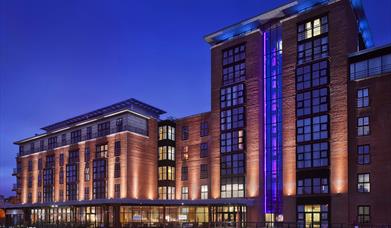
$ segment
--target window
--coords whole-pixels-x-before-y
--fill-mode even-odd
[[[169,199],[175,199],[175,187],[167,186],[161,186],[163,187],[158,187],[159,200],[160,199],[164,199],[162,200]]]
[[[59,200],[62,201],[64,201],[64,190],[61,189],[59,194],[60,198]]]
[[[72,131],[71,134],[71,143],[74,144],[72,143],[77,143],[81,141],[81,130],[79,129],[80,130]]]
[[[307,141],[316,140],[327,139],[328,137],[328,115],[324,115],[320,116],[317,116],[310,118],[303,119],[297,120],[297,142],[303,142]]]
[[[121,154],[121,142],[120,141],[116,141],[115,144],[115,156],[120,156]]]
[[[362,89],[358,89],[357,92],[357,107],[359,108],[368,107],[369,105],[369,97],[368,88],[364,88]]]
[[[299,24],[298,29],[298,41],[300,41],[314,37],[328,32],[328,20],[327,16],[323,16],[323,17],[312,20],[302,24]]]
[[[38,197],[37,197],[38,199],[38,203],[41,203],[42,201],[42,193],[40,192],[38,192]]]
[[[188,140],[189,136],[189,127],[187,126],[183,126],[182,129],[182,140]]]
[[[90,126],[91,127],[87,127],[86,130],[87,134],[86,132],[86,138],[87,140],[92,138],[92,127]]]
[[[231,175],[240,175],[244,174],[245,170],[245,157],[243,153],[237,153],[235,154],[222,155],[221,158],[221,174],[222,176]]]
[[[159,140],[162,140],[167,139],[167,127],[169,126],[160,126],[159,129]]]
[[[186,160],[185,161],[189,159],[189,150],[188,146],[184,146],[182,150],[182,160]]]
[[[365,193],[370,192],[370,174],[368,173],[364,173],[362,174],[358,174],[357,191],[360,192]]]
[[[49,150],[51,149],[55,149],[53,148],[57,147],[57,136],[53,136],[55,137],[50,137],[48,140],[48,148]]]
[[[35,151],[35,145],[33,141],[31,144],[30,142],[30,151],[33,152]]]
[[[77,164],[68,164],[66,167],[66,178],[67,182],[66,184],[67,196],[67,200],[77,200],[78,187],[77,183],[78,179],[78,168]]]
[[[171,126],[167,126],[167,135],[169,140],[175,141],[175,128]]]
[[[360,224],[366,223],[370,223],[370,206],[366,205],[364,206],[358,206],[357,209],[357,219],[358,223],[362,223]]]
[[[237,151],[244,150],[244,132],[243,130],[239,130],[237,131],[222,133],[220,137],[221,143],[220,141],[221,150],[219,150],[223,153]]]
[[[30,174],[28,178],[28,188],[32,188],[33,176]]]
[[[84,200],[89,200],[90,198],[90,188],[89,187],[85,187],[84,192]]]
[[[181,192],[181,199],[183,200],[187,200],[189,195],[188,187],[182,187]]]
[[[60,155],[59,162],[60,166],[63,166],[64,164],[64,155],[62,152]]]
[[[208,157],[208,143],[201,143],[200,146],[200,158],[203,158]]]
[[[242,44],[237,46],[223,51],[223,66],[226,65],[231,64],[235,62],[243,61],[245,58],[245,44]]]
[[[329,224],[329,215],[328,211],[329,205],[325,204],[309,204],[305,205],[298,205],[297,208],[297,222],[300,228],[301,227],[314,227],[325,228],[330,227]]]
[[[40,140],[40,150],[43,151],[44,149],[44,140]]]
[[[184,181],[188,180],[188,167],[184,166],[181,171],[182,171],[181,174],[181,180]]]
[[[222,178],[221,181],[221,198],[239,198],[244,197],[244,177],[230,177],[228,178]]]
[[[121,167],[120,162],[116,162],[114,168],[114,178],[119,178],[121,175]]]
[[[38,170],[42,170],[43,166],[42,164],[42,160],[40,157],[38,160]]]
[[[43,172],[43,179],[44,177],[43,182],[44,186],[52,186],[54,183],[54,176],[53,172],[54,173],[53,169],[44,169]]]
[[[312,40],[306,41],[300,44],[298,44],[298,52],[297,50],[298,56],[297,63],[300,64],[323,58],[328,57],[328,38],[327,36],[325,37],[319,38]]]
[[[104,159],[97,159],[93,161],[93,193],[94,199],[99,199],[106,198],[106,181],[107,173],[106,164],[106,160]]]
[[[53,168],[55,164],[55,160],[54,157],[55,159],[54,155],[49,155],[51,156],[46,156],[46,160],[45,165],[46,168]]]
[[[38,177],[38,187],[41,187],[42,185],[42,176],[41,172],[39,172]]]
[[[116,198],[120,198],[120,184],[115,184],[114,187],[114,194],[115,192],[114,197]]]
[[[380,57],[376,57],[368,59],[358,62],[350,64],[350,78],[351,80],[355,80],[369,77],[377,75],[384,73],[391,72],[391,54],[387,54]]]
[[[360,145],[357,147],[358,157],[358,161],[357,159],[358,164],[362,165],[369,164],[370,162],[370,145]]]
[[[28,194],[28,202],[31,203],[32,203],[32,194],[30,191]]]
[[[223,68],[223,85],[226,85],[231,84],[235,82],[239,82],[244,80],[245,79],[246,71],[246,66],[244,62],[236,64],[226,67]]]
[[[326,61],[322,61],[320,62],[314,63],[310,65],[302,66],[298,67],[296,71],[296,89],[299,90],[307,89],[312,87],[316,87],[320,86],[325,85],[328,83],[328,73],[329,75],[328,66],[328,62]]]
[[[75,163],[79,162],[79,150],[74,150],[76,151],[69,151],[68,163]]]
[[[34,161],[30,160],[28,162],[28,170],[30,173],[33,169],[33,162]]]
[[[222,88],[220,94],[220,105],[222,109],[224,108],[228,108],[228,107],[240,105],[244,103],[244,84],[238,84],[238,85]]]
[[[298,179],[297,184],[297,194],[300,195],[320,194],[327,194],[329,191],[328,178],[321,178],[315,177],[317,178],[312,178]]]
[[[363,117],[359,117],[357,120],[357,132],[358,136],[366,136],[370,134],[369,117],[367,116]]]
[[[208,185],[201,185],[201,199],[208,199]]]
[[[110,134],[110,122],[109,121],[102,123],[98,124],[98,136],[104,136]]]
[[[96,147],[96,151],[95,158],[107,158],[108,154],[108,146],[107,144],[103,144],[101,145],[97,145]]]
[[[200,179],[203,179],[208,178],[208,165],[206,164],[201,164],[200,167]]]
[[[85,181],[89,181],[90,179],[90,167],[89,162],[86,162],[85,164],[84,177]]]
[[[204,121],[202,121],[200,125],[200,137],[203,137],[208,136],[208,122]]]
[[[222,111],[220,117],[220,129],[223,131],[227,130],[240,128],[244,127],[244,119],[245,121],[244,114],[244,107],[238,107],[233,109]]]
[[[170,160],[175,161],[175,147],[169,146],[160,146],[159,149],[159,160]]]
[[[175,180],[175,167],[168,166],[164,166],[162,167],[158,167],[159,173],[159,180]]]
[[[60,169],[59,178],[59,182],[60,184],[64,184],[64,171],[62,167]]]
[[[307,168],[320,167],[324,167],[328,166],[329,149],[329,145],[326,141],[321,143],[317,143],[304,145],[299,145],[296,147],[297,153],[297,169]]]
[[[90,149],[91,148],[87,147],[85,149],[85,155],[84,153],[85,159],[84,157],[86,163],[87,162],[90,160]]]
[[[116,131],[119,132],[123,130],[123,119],[122,118],[118,118],[117,120],[116,118]]]

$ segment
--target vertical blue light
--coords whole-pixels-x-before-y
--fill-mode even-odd
[[[272,213],[276,216],[282,214],[282,50],[281,27],[275,26],[264,32],[264,96],[264,179],[265,201],[265,213]]]

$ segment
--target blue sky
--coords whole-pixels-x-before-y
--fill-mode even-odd
[[[39,128],[58,121],[116,102],[133,97],[165,110],[172,116],[179,117],[210,110],[210,61],[209,46],[203,40],[203,36],[223,27],[289,2],[285,0],[268,1],[264,0],[170,0],[166,1],[156,0],[143,1],[63,0],[56,1],[48,0],[31,1],[27,0],[11,1],[0,1],[0,194],[11,195],[11,184],[17,181],[10,175],[15,164],[15,155],[18,148],[11,143],[39,132]],[[391,0],[363,0],[376,46],[391,42],[391,27],[387,25],[391,20]]]

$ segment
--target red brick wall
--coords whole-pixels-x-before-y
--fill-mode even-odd
[[[389,181],[391,173],[391,154],[390,152],[391,144],[391,73],[383,76],[359,81],[351,81],[349,84],[349,176],[349,190],[350,194],[349,201],[349,222],[353,223],[357,222],[357,205],[370,205],[371,215],[371,222],[374,224],[391,224],[391,197],[389,197],[391,190],[391,181]],[[369,144],[370,148],[371,160],[369,165],[357,165],[357,145]],[[357,193],[357,173],[370,173],[371,193]],[[369,92],[370,106],[367,108],[356,109],[357,88],[368,88]],[[357,137],[357,118],[363,116],[369,116],[370,120],[370,136]]]

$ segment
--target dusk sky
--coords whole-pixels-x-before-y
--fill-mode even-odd
[[[93,0],[81,1],[73,0],[21,1],[3,0],[0,4],[0,193],[10,197],[12,184],[16,182],[16,178],[11,176],[12,168],[16,167],[15,156],[18,149],[12,142],[40,133],[41,127],[132,97],[167,111],[169,116],[180,117],[210,110],[210,46],[203,40],[203,36],[231,24],[274,8],[290,1],[284,0],[189,0],[109,1]],[[376,47],[391,42],[391,0],[363,0]]]

